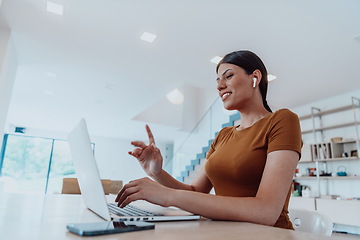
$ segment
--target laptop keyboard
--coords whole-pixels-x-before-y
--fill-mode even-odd
[[[140,209],[136,207],[128,205],[123,208],[118,207],[116,204],[112,203],[108,203],[109,211],[113,214],[120,216],[161,216],[161,214],[154,213]]]

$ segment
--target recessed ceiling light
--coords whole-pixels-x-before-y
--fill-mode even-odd
[[[64,7],[61,5],[56,3],[50,2],[48,0],[47,5],[47,11],[51,13],[53,13],[59,15],[63,15],[63,13]]]
[[[268,75],[268,80],[269,82],[275,80],[277,77],[273,75],[269,74]]]
[[[216,56],[214,57],[209,61],[215,64],[218,64],[222,59],[222,57],[218,56]]]
[[[178,89],[176,88],[170,92],[166,95],[167,99],[173,104],[178,105],[182,103],[183,103],[184,99],[184,94]]]
[[[141,35],[140,39],[151,43],[155,40],[157,36],[155,34],[147,32],[145,32]]]

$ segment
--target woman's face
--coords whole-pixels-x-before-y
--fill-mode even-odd
[[[222,63],[218,69],[217,88],[219,92],[219,95],[222,100],[224,104],[224,108],[228,110],[238,110],[242,108],[248,104],[251,99],[253,95],[254,88],[252,87],[253,83],[252,76],[247,74],[244,69],[236,65],[226,63]]]

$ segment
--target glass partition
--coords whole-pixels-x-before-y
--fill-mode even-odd
[[[218,132],[223,128],[224,124],[232,124],[229,116],[236,114],[238,111],[228,111],[223,108],[223,103],[218,96],[216,99],[208,110],[194,128],[189,134],[184,141],[179,142],[175,142],[174,149],[175,149],[173,159],[170,163],[172,166],[172,174],[175,178],[181,176],[181,172],[186,170],[186,166],[190,165],[192,160],[198,159],[198,154],[202,154],[201,158],[205,158],[205,156],[210,146],[211,142],[215,137],[216,133]]]

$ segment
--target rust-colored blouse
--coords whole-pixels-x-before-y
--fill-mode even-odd
[[[297,115],[287,109],[281,109],[261,119],[248,128],[239,131],[234,127],[226,127],[219,132],[211,146],[207,154],[207,162],[205,167],[206,173],[214,188],[217,195],[240,197],[255,197],[259,186],[267,159],[267,154],[273,151],[282,150],[290,150],[298,152],[300,159],[302,145],[300,125],[299,120]],[[289,229],[293,228],[288,216],[288,205],[291,192],[291,187],[280,215],[274,226]],[[291,184],[289,181],[289,188]]]

